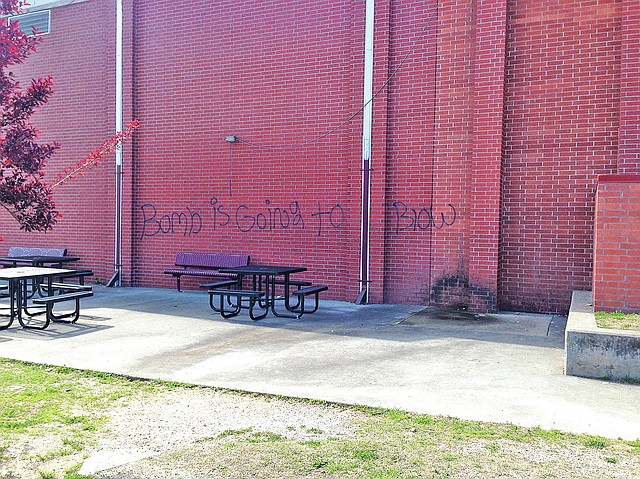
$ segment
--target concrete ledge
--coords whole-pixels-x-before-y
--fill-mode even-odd
[[[590,378],[606,378],[617,379],[632,378],[636,379],[640,378],[640,332],[607,329],[599,328],[596,323],[593,306],[593,297],[591,291],[573,291],[572,300],[565,333],[565,374]]]

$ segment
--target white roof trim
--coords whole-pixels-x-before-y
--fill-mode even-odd
[[[29,13],[53,8],[58,7],[89,1],[90,0],[54,0],[54,1],[41,5],[29,7],[27,8],[23,8],[23,13]]]

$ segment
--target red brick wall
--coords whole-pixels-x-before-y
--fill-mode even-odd
[[[500,223],[502,128],[504,103],[505,53],[505,39],[507,15],[507,2],[505,1],[479,2],[476,13],[475,54],[474,61],[473,130],[470,189],[469,281],[472,310],[493,311],[497,308],[498,263]]]
[[[572,289],[588,289],[592,282],[592,249],[595,189],[598,175],[638,169],[638,5],[630,0],[561,1],[557,0],[447,0],[423,2],[392,0],[376,3],[373,121],[369,300],[492,310],[566,311]],[[329,298],[354,301],[360,291],[361,137],[361,108],[365,2],[317,0],[303,2],[271,1],[192,1],[187,12],[176,13],[175,2],[125,0],[125,119],[138,118],[143,125],[125,151],[124,218],[124,283],[174,288],[173,279],[160,273],[180,250],[247,252],[255,262],[285,262],[309,266],[309,278],[330,285]],[[57,92],[35,119],[44,139],[57,140],[64,146],[46,169],[49,176],[78,161],[108,137],[114,129],[114,0],[92,1],[52,9],[52,29],[35,55],[17,71],[23,77],[53,74]],[[6,245],[64,245],[106,282],[113,271],[114,217],[114,171],[112,159],[55,191],[62,218],[52,233],[26,235],[1,211],[2,233]],[[227,135],[238,135],[238,143],[224,142]],[[196,288],[197,279],[184,284]]]
[[[597,187],[594,244],[594,264],[593,291],[594,307],[596,311],[612,311],[635,312],[640,311],[640,236],[640,175],[611,175],[600,177]]]
[[[387,155],[385,186],[386,223],[385,234],[385,279],[384,299],[389,302],[427,303],[429,299],[429,277],[431,265],[429,236],[432,230],[429,214],[433,188],[431,177],[433,169],[434,107],[438,14],[435,2],[392,1],[391,6],[389,48],[392,53],[389,63],[388,72],[395,73],[389,85],[388,104],[389,123],[386,127]],[[402,62],[413,46],[413,53]],[[378,78],[377,85],[387,78]]]
[[[159,273],[172,263],[176,250],[247,252],[256,263],[302,264],[310,268],[307,278],[330,285],[329,297],[355,301],[359,288],[361,115],[331,135],[323,136],[357,111],[362,103],[362,59],[365,4],[346,1],[279,2],[219,1],[213,9],[208,1],[191,2],[186,15],[176,15],[174,2],[137,2],[134,32],[136,79],[135,88],[135,116],[143,125],[135,140],[134,261],[133,284],[172,287],[174,280]],[[232,144],[223,141],[227,135],[237,135],[240,141]]]
[[[637,0],[622,0],[620,71],[620,117],[618,159],[618,173],[625,174],[640,174],[640,39],[640,8]]]
[[[572,289],[590,289],[592,277],[592,254],[593,208],[597,175],[616,171],[619,114],[620,2],[599,0],[575,2],[552,0],[518,0],[509,2],[505,104],[499,307],[506,310],[567,311]]]

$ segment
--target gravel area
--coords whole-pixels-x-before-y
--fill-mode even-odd
[[[353,432],[353,421],[359,414],[352,410],[338,407],[283,400],[270,397],[230,394],[197,388],[171,391],[151,398],[134,400],[124,407],[113,412],[109,436],[103,437],[84,464],[80,473],[88,474],[117,465],[187,447],[196,443],[216,438],[221,434],[250,428],[252,432],[267,432],[298,440],[308,440],[342,436]]]
[[[212,441],[222,434],[250,428],[252,433],[267,432],[298,440],[310,440],[352,434],[354,420],[362,415],[356,411],[333,405],[312,404],[262,396],[222,392],[205,388],[176,388],[163,392],[126,399],[125,403],[105,413],[110,417],[105,430],[98,432],[94,445],[75,452],[71,446],[69,454],[58,454],[43,462],[43,458],[52,451],[60,451],[69,447],[59,430],[41,431],[39,435],[29,434],[15,440],[0,456],[0,479],[42,479],[46,474],[55,472],[55,477],[62,477],[66,469],[82,463],[79,473],[98,479],[116,477],[165,478],[167,473],[161,470],[155,475],[141,459],[153,460],[173,451],[182,450]],[[189,462],[188,453],[180,460]]]

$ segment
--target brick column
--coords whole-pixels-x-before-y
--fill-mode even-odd
[[[640,175],[605,175],[599,177],[596,199],[596,206],[594,236],[594,256],[593,289],[594,307],[596,311],[613,311],[636,312],[640,309],[640,252]]]
[[[619,174],[640,174],[640,38],[640,6],[638,0],[623,0],[622,6],[621,53],[620,86],[620,110],[618,164],[618,170]]]
[[[505,52],[507,9],[507,0],[478,0],[476,6],[476,26],[474,70],[474,93],[472,169],[470,181],[469,230],[469,274],[470,306],[472,310],[495,311],[497,307],[499,230],[500,226],[502,134],[505,63]]]

